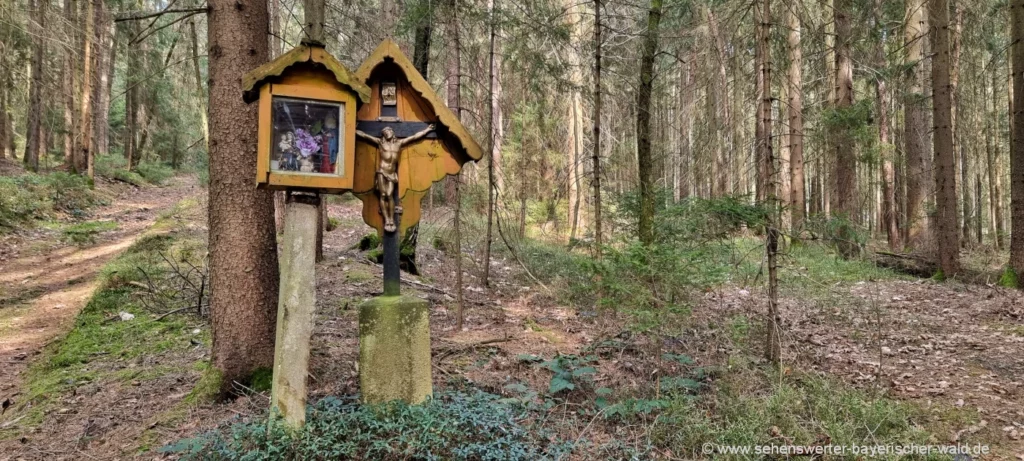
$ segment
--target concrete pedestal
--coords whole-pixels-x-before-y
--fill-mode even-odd
[[[364,403],[381,403],[400,399],[410,404],[421,403],[432,395],[429,314],[427,301],[411,296],[383,296],[366,301],[359,307],[359,328],[360,344],[359,367],[361,392]]]

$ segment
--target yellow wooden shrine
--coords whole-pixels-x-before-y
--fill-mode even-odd
[[[355,133],[357,113],[360,105],[370,102],[370,89],[355,75],[320,46],[301,45],[243,76],[243,96],[248,103],[259,101],[259,117],[256,182],[258,187],[277,190],[303,190],[322,193],[342,193],[352,189],[357,182]]]
[[[398,137],[407,137],[431,124],[435,124],[435,130],[423,140],[403,148],[400,155],[398,174],[398,193],[404,210],[399,229],[400,233],[419,222],[421,211],[420,202],[432,185],[448,175],[457,175],[466,161],[479,161],[483,151],[456,116],[441,100],[394,41],[387,39],[360,65],[355,77],[370,88],[369,103],[362,105],[356,115],[358,129],[375,137],[386,127],[391,127]],[[375,172],[378,167],[378,150],[374,145],[359,141],[355,148],[355,175],[352,190],[363,202],[363,216],[365,223],[383,233],[383,222],[374,183]]]

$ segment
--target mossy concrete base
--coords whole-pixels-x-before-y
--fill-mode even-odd
[[[411,296],[383,296],[368,300],[359,306],[360,353],[359,358],[360,383],[362,398],[365,403],[380,403],[397,400],[412,404],[421,403],[432,395],[429,314],[427,301]]]

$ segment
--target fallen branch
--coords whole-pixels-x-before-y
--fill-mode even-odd
[[[434,360],[439,361],[449,356],[475,349],[482,346],[510,341],[512,338],[506,336],[502,338],[495,338],[463,344],[458,344],[451,346],[438,348],[438,349],[434,351],[435,355]]]

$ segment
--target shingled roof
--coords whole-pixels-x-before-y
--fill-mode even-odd
[[[361,103],[368,103],[370,99],[370,88],[364,83],[365,79],[359,78],[349,70],[340,62],[319,46],[300,45],[270,62],[264,64],[246,74],[242,80],[245,101],[251,103],[259,98],[259,88],[264,81],[283,75],[288,68],[301,63],[313,63],[321,65],[331,72],[339,83],[348,87],[356,93]]]
[[[448,132],[457,139],[468,156],[475,161],[482,159],[482,149],[453,112],[440,99],[429,84],[417,70],[414,65],[400,50],[398,45],[392,39],[385,39],[362,63],[356,73],[357,78],[364,83],[368,82],[372,72],[377,66],[390,60],[400,68],[411,85],[431,107],[433,111],[438,117],[441,124],[448,128]]]

